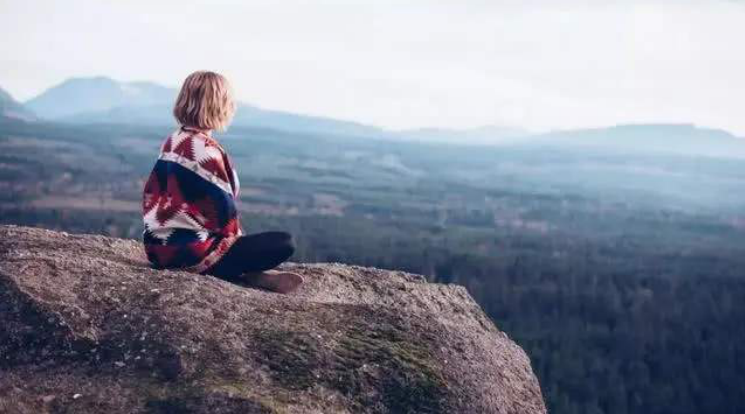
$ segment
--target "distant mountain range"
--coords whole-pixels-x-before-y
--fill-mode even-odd
[[[130,123],[158,125],[175,123],[171,113],[178,90],[147,82],[120,82],[104,77],[73,78],[47,90],[25,104],[41,118],[56,121],[79,123]],[[383,129],[354,122],[263,109],[241,102],[232,125],[256,127],[324,134],[357,135],[384,135]]]
[[[515,143],[534,134],[525,129],[509,127],[495,126],[482,126],[477,128],[459,129],[435,128],[424,128],[398,131],[397,134],[407,139],[420,141],[446,143],[463,143],[471,145],[483,145]]]
[[[724,130],[699,127],[693,124],[631,124],[602,128],[560,131],[531,136],[527,143],[531,145],[551,146],[556,145],[567,147],[601,150],[611,150],[617,153],[665,153],[683,155],[736,158],[745,158],[745,139],[736,136]]]
[[[148,82],[140,82],[122,83],[106,77],[95,77],[93,78],[72,78],[45,91],[40,95],[26,102],[26,106],[42,118],[52,120],[83,119],[87,116],[93,117],[97,114],[107,113],[118,108],[138,108],[170,103],[175,99],[175,90]]]
[[[26,106],[42,119],[74,123],[124,123],[156,125],[175,124],[171,112],[178,90],[149,82],[121,82],[105,77],[71,78],[45,91],[40,95],[26,102]],[[326,134],[396,138],[436,142],[455,142],[473,144],[486,144],[529,135],[525,130],[492,126],[461,130],[428,128],[398,131],[392,131],[356,122],[264,109],[251,104],[241,102],[232,125],[240,127],[257,127],[316,134]]]
[[[18,102],[7,92],[0,87],[0,118],[5,118],[18,119],[26,121],[33,121],[37,119],[33,112],[28,109],[22,104]]]
[[[241,101],[233,125],[237,127],[257,127],[309,134],[372,137],[442,143],[480,145],[500,145],[555,146],[633,152],[659,152],[692,155],[745,158],[745,139],[738,138],[723,130],[700,128],[691,124],[660,124],[624,125],[605,128],[559,131],[537,134],[522,129],[497,126],[489,126],[467,129],[449,129],[427,128],[394,131],[350,121],[264,109]],[[73,78],[51,88],[22,105],[0,88],[0,116],[30,121],[37,119],[80,124],[116,123],[158,125],[175,125],[171,112],[178,90],[149,82],[121,82],[105,77]]]

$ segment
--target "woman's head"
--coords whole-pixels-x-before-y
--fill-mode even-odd
[[[214,72],[204,71],[197,71],[188,76],[183,84],[173,109],[173,113],[177,121],[183,126],[207,130],[225,130],[231,121],[235,111],[235,106],[230,85],[225,77]]]

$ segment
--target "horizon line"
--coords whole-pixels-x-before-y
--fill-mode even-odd
[[[254,107],[262,110],[285,113],[295,115],[357,124],[363,126],[379,129],[383,132],[395,133],[428,130],[453,131],[464,132],[490,128],[498,128],[522,130],[525,136],[538,135],[584,130],[597,130],[621,127],[652,127],[656,126],[665,127],[691,127],[697,129],[719,130],[739,139],[745,139],[745,134],[741,135],[723,127],[705,125],[690,121],[634,121],[603,124],[589,124],[585,126],[541,128],[530,128],[522,125],[502,124],[478,124],[466,127],[457,127],[424,125],[405,128],[393,128],[362,120],[341,118],[330,115],[299,112],[283,109],[271,108],[235,99],[237,103]],[[0,88],[6,91],[13,100],[25,106],[31,101],[43,95],[54,88],[74,80],[85,80],[104,79],[112,81],[118,84],[147,84],[171,90],[178,94],[178,86],[172,86],[145,79],[124,81],[108,75],[93,75],[89,76],[70,76],[60,82],[44,88],[37,94],[29,99],[19,100],[7,89],[7,85],[0,84]]]

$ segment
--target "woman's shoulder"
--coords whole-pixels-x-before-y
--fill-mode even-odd
[[[224,151],[217,141],[208,134],[180,129],[176,129],[167,139],[163,146],[159,159],[164,161],[176,163],[218,186],[227,192],[232,193],[233,189],[231,181],[231,166]]]
[[[206,151],[214,156],[218,154],[225,155],[225,151],[218,141],[207,132],[179,127],[167,137],[162,147],[162,152],[178,152],[177,147],[182,152],[191,153],[195,151],[199,152]]]
[[[199,140],[201,142],[208,148],[213,148],[218,150],[222,153],[226,153],[224,149],[218,141],[208,132],[202,130],[198,130],[188,129],[181,128],[181,133]]]

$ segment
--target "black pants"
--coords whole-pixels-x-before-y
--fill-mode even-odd
[[[272,269],[288,259],[296,251],[292,236],[285,232],[265,232],[240,237],[225,254],[219,262],[205,272],[224,279],[233,279],[246,272],[259,272]]]

